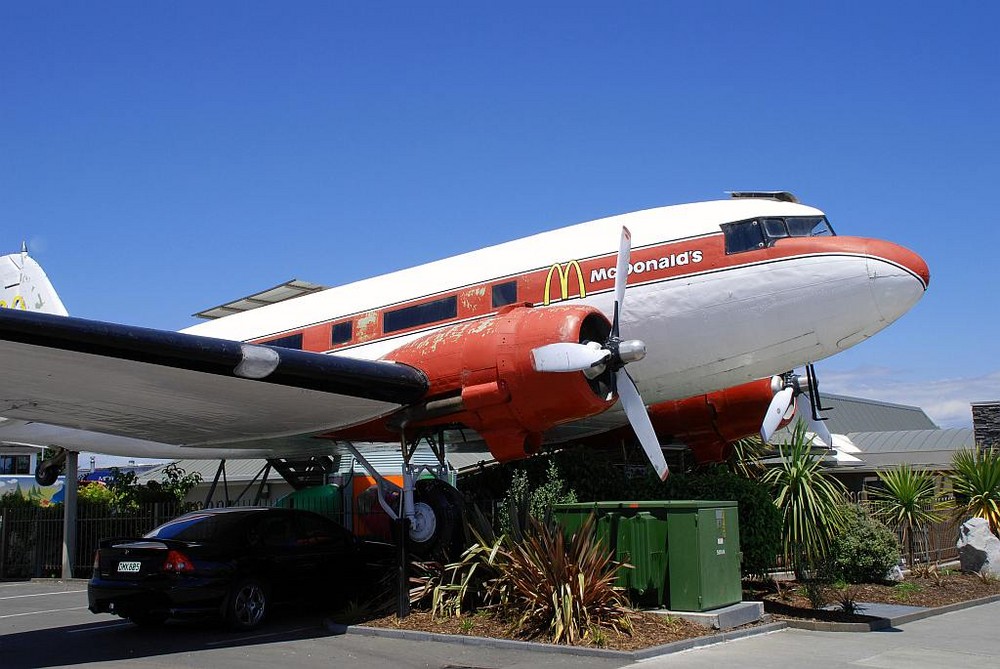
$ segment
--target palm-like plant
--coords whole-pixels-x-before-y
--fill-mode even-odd
[[[732,444],[732,450],[727,462],[730,471],[751,480],[758,480],[765,471],[763,460],[772,450],[757,434],[739,440]]]
[[[844,485],[823,471],[821,458],[813,453],[811,441],[807,436],[805,424],[799,421],[793,430],[790,443],[777,445],[781,463],[766,473],[763,480],[770,485],[775,495],[775,503],[782,515],[783,523],[783,547],[785,563],[799,570],[815,567],[826,553],[831,540],[843,526],[846,498]]]
[[[894,469],[877,473],[883,488],[872,493],[873,498],[880,502],[876,512],[877,516],[902,535],[902,541],[907,550],[908,563],[912,570],[914,562],[915,534],[928,525],[940,522],[944,516],[945,503],[936,499],[934,478],[927,471],[913,469],[909,464],[903,464]]]
[[[971,516],[984,518],[989,522],[991,531],[995,534],[1000,526],[1000,451],[973,449],[957,451],[953,457],[953,472],[950,477],[959,511],[966,517]]]

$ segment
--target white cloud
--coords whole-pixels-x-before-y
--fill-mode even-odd
[[[921,407],[941,428],[972,427],[971,402],[1000,401],[1000,370],[976,377],[934,379],[917,379],[911,374],[880,367],[870,367],[851,370],[820,372],[819,376],[823,391],[839,394],[872,399],[887,402]]]

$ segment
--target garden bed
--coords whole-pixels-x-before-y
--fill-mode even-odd
[[[981,578],[973,574],[945,572],[934,578],[911,578],[899,584],[866,584],[853,586],[852,596],[857,603],[878,603],[933,608],[1000,595],[1000,581]],[[484,612],[463,615],[459,617],[432,617],[429,611],[416,610],[403,620],[391,615],[365,621],[365,626],[455,635],[540,642],[545,643],[545,638],[526,639],[515,634],[509,625]],[[674,617],[648,612],[633,612],[633,634],[616,635],[613,631],[605,631],[597,638],[579,645],[629,651],[720,633],[713,629]],[[800,585],[791,581],[780,595],[772,588],[762,586],[748,590],[746,599],[764,600],[766,610],[773,619],[793,619],[843,623],[865,623],[880,619],[863,614],[813,608]],[[835,588],[828,586],[830,603],[836,606]]]

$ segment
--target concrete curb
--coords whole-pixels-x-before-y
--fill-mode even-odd
[[[772,623],[750,628],[717,633],[634,651],[624,651],[585,647],[460,635],[452,635],[428,632],[359,626],[351,626],[325,621],[324,626],[334,634],[348,634],[456,644],[567,655],[612,658],[619,658],[634,661],[747,637],[779,631],[788,627],[784,622]]]
[[[1000,601],[1000,595],[994,595],[986,597],[923,610],[890,618],[880,618],[867,622],[845,623],[798,620],[789,619],[785,621],[790,628],[818,631],[839,632],[870,632],[893,628],[899,625],[980,605]]]

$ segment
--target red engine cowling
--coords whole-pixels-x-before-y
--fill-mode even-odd
[[[734,387],[677,401],[666,402],[649,407],[649,414],[657,434],[661,439],[672,438],[689,446],[696,460],[700,463],[724,461],[728,456],[732,442],[759,432],[761,423],[773,395],[769,379],[762,379]]]
[[[590,381],[581,373],[538,373],[533,368],[532,350],[543,345],[559,342],[605,341],[611,328],[608,320],[596,309],[576,306],[534,309],[527,305],[513,305],[503,309],[494,317],[448,327],[404,345],[384,357],[420,369],[431,380],[427,400],[460,396],[461,400],[457,413],[421,418],[418,411],[407,425],[463,424],[479,432],[497,461],[507,461],[524,457],[538,450],[542,442],[542,433],[555,425],[601,413],[612,405],[595,382]]]

